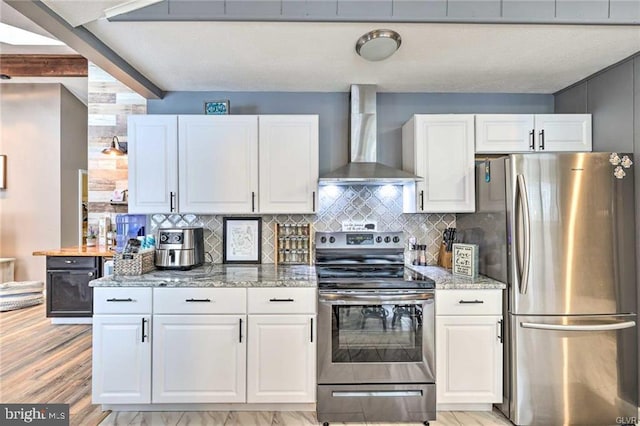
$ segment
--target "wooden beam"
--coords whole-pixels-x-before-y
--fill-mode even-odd
[[[79,55],[46,55],[24,54],[14,54],[8,55],[0,55],[0,74],[5,74],[14,77],[88,77],[88,63],[87,59]]]

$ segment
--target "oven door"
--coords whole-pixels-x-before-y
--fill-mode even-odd
[[[319,290],[318,342],[318,384],[415,383],[435,383],[434,342],[435,318],[434,291],[416,290]]]

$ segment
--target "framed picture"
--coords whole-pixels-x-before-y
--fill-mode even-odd
[[[219,100],[217,101],[208,101],[204,103],[204,110],[206,115],[224,115],[229,114],[230,105],[229,100]]]
[[[261,263],[261,217],[223,217],[223,263]]]
[[[0,189],[6,189],[6,162],[7,156],[5,155],[0,155]]]

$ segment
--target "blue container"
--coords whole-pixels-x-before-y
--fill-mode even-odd
[[[147,220],[146,215],[118,214],[116,217],[116,252],[121,253],[126,245],[127,241],[131,238],[135,238],[138,236],[145,236],[145,229]]]

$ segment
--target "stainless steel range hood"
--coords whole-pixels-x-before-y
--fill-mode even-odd
[[[351,85],[350,142],[350,163],[320,177],[319,185],[341,185],[358,184],[362,185],[401,184],[422,180],[422,178],[402,170],[393,168],[377,162],[377,130],[376,107],[376,85]]]

